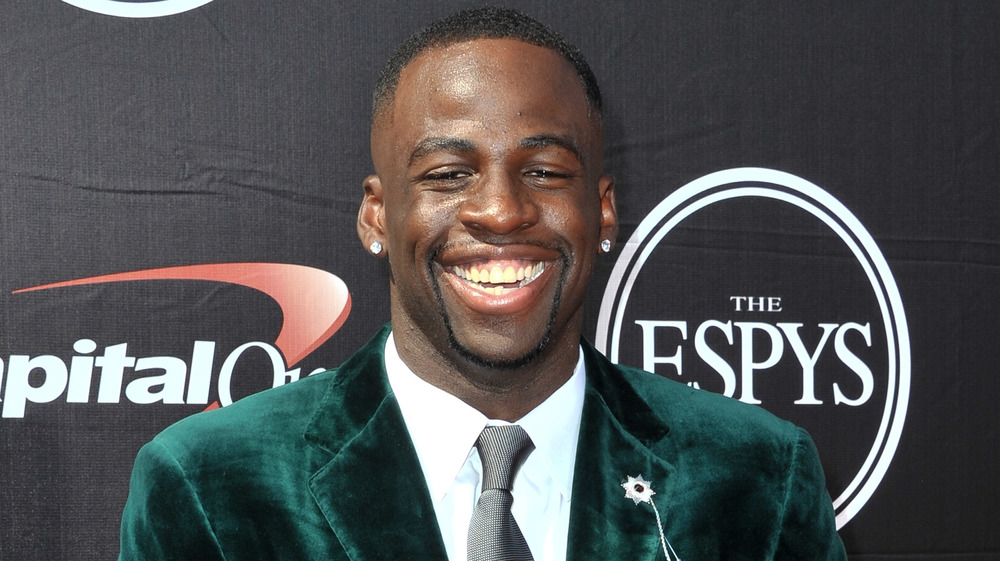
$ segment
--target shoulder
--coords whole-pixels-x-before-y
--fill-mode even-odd
[[[222,455],[228,458],[278,453],[282,449],[295,446],[302,438],[308,424],[337,376],[337,371],[333,370],[311,376],[248,396],[222,408],[198,413],[178,421],[158,434],[147,447],[157,448],[176,459],[181,464],[197,463],[201,464],[210,463]]]
[[[762,409],[719,394],[693,388],[638,369],[612,364],[595,351],[591,356],[595,379],[590,381],[591,369],[588,365],[588,382],[598,403],[613,417],[614,426],[604,430],[628,433],[636,447],[668,464],[673,511],[698,526],[720,528],[720,535],[738,537],[743,549],[761,546],[759,558],[768,550],[777,559],[844,559],[843,547],[837,537],[833,512],[818,454],[806,431]],[[727,512],[733,515],[719,518],[717,512]],[[761,539],[745,541],[752,534]],[[715,537],[703,536],[710,543]]]
[[[743,403],[735,399],[704,390],[692,388],[672,380],[636,368],[612,364],[601,356],[601,375],[611,378],[605,382],[604,394],[614,393],[632,408],[647,409],[650,417],[654,417],[664,423],[670,436],[670,440],[679,450],[696,449],[707,458],[715,455],[730,456],[742,454],[789,458],[797,453],[801,447],[811,448],[811,441],[805,431],[757,406]]]
[[[296,381],[248,396],[220,409],[198,413],[175,423],[164,430],[149,443],[146,447],[173,458],[182,465],[232,464],[234,458],[244,457],[251,462],[264,461],[286,464],[310,455],[307,433],[314,428],[325,434],[343,427],[346,421],[352,427],[362,424],[370,414],[371,404],[380,402],[388,391],[381,354],[390,328],[385,326],[338,368],[302,378]]]
[[[669,425],[674,429],[686,428],[690,430],[711,428],[717,431],[726,431],[730,429],[753,430],[775,433],[785,433],[794,432],[796,427],[791,423],[781,419],[758,406],[747,404],[714,392],[693,388],[675,381],[639,369],[618,366],[623,376],[658,414],[667,418]]]
[[[754,486],[769,490],[766,494],[771,500],[780,501],[787,499],[790,481],[807,482],[811,494],[825,494],[824,480],[817,451],[807,432],[789,421],[784,420],[761,408],[718,394],[690,387],[638,369],[615,366],[621,379],[666,427],[666,437],[650,444],[649,451],[672,462],[690,479],[689,485],[699,485],[707,478],[713,481],[724,480],[727,491],[721,494],[730,498],[741,496]]]

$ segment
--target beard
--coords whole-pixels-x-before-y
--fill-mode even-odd
[[[562,265],[556,290],[546,325],[541,336],[534,346],[519,356],[508,358],[491,358],[475,352],[459,341],[452,326],[451,319],[447,311],[440,286],[435,276],[431,275],[433,289],[439,310],[445,326],[449,348],[470,363],[485,369],[498,370],[513,370],[526,366],[532,362],[544,351],[552,337],[561,302],[562,292],[569,266],[569,259],[565,251],[560,248],[552,248],[559,252]],[[429,260],[429,267],[438,252],[434,251]]]

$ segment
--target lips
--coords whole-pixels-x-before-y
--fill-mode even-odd
[[[545,271],[545,261],[506,261],[491,261],[463,266],[459,265],[452,266],[452,272],[461,279],[469,286],[488,295],[503,296],[529,285]]]
[[[553,245],[538,243],[458,243],[447,244],[432,256],[433,268],[439,297],[443,297],[451,314],[469,313],[472,322],[493,321],[505,316],[512,321],[527,320],[531,314],[549,309],[557,297],[561,277],[558,272],[566,268],[566,258],[563,251]]]

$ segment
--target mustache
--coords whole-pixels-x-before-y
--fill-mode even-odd
[[[483,245],[501,246],[510,245],[533,246],[550,250],[558,253],[563,263],[568,263],[570,255],[565,246],[557,243],[540,241],[531,239],[513,239],[509,236],[483,236],[475,238],[475,241],[453,241],[445,242],[432,248],[428,253],[428,264],[434,263],[441,252],[447,250],[459,250],[467,248],[481,247]]]

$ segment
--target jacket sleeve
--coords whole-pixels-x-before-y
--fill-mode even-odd
[[[225,559],[197,492],[178,461],[165,447],[154,440],[139,450],[132,472],[129,495],[122,516],[119,561],[218,560]]]
[[[805,560],[847,561],[846,553],[842,542],[836,531],[835,519],[830,497],[826,489],[825,479],[816,448],[811,439],[803,429],[799,428],[791,459],[781,520],[781,528],[777,538],[774,560]]]

